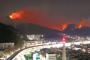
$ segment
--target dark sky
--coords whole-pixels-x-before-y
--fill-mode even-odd
[[[86,24],[84,25],[90,26],[89,21],[90,23],[89,19],[90,21],[90,1],[88,0],[0,0],[0,17],[1,21],[3,21],[7,23],[11,23],[9,22],[8,21],[8,15],[14,11],[19,10],[24,8],[25,10],[25,8],[28,9],[39,10],[39,14],[40,13],[42,12],[42,16],[45,17],[40,20],[37,20],[35,23],[38,21],[40,21],[37,23],[43,26],[47,26],[52,27],[50,28],[56,27],[57,30],[59,28],[57,27],[61,24],[68,23],[78,23],[82,20],[86,21]],[[29,16],[28,18],[25,18],[29,20]]]

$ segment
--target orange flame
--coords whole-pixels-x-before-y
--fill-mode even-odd
[[[78,24],[77,28],[79,28],[79,29],[83,27],[82,24]]]
[[[9,18],[14,20],[17,19],[21,19],[22,17],[22,13],[24,12],[20,11],[17,11],[19,12],[14,12],[9,15]]]
[[[86,21],[85,20],[81,20],[79,24],[77,26],[78,29],[82,28],[85,24]]]
[[[68,26],[68,24],[63,24],[61,28],[61,31],[65,30]]]

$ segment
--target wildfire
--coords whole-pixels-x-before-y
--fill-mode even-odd
[[[22,17],[22,13],[24,12],[21,11],[17,11],[19,12],[14,12],[9,15],[10,19],[16,20],[14,19],[18,20],[16,19],[21,19]]]
[[[85,24],[87,22],[85,20],[81,20],[79,24],[77,26],[78,29],[82,28]]]
[[[62,31],[66,29],[68,26],[68,24],[63,24],[62,27]]]
[[[76,27],[80,29],[81,27],[82,29],[82,24],[80,24]]]

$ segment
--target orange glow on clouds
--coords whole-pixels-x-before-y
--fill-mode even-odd
[[[68,24],[76,24],[76,28],[81,28],[86,25],[88,24],[84,24],[87,22],[85,22],[86,20],[85,19],[80,21],[81,22],[77,24],[75,20],[73,21],[74,20],[70,20],[64,17],[62,18],[54,18],[48,17],[48,14],[40,10],[36,9],[21,9],[17,11],[10,14],[9,17],[11,19],[15,21],[17,21],[22,22],[22,21],[26,23],[31,23],[36,24],[41,26],[50,28],[61,31],[65,30],[68,26]],[[57,20],[57,21],[56,22],[56,20]]]

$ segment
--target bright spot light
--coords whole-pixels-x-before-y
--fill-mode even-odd
[[[66,42],[66,40],[64,36],[62,39],[62,43],[65,44]]]
[[[21,17],[21,14],[17,13],[12,13],[9,17],[12,19],[17,19]]]

